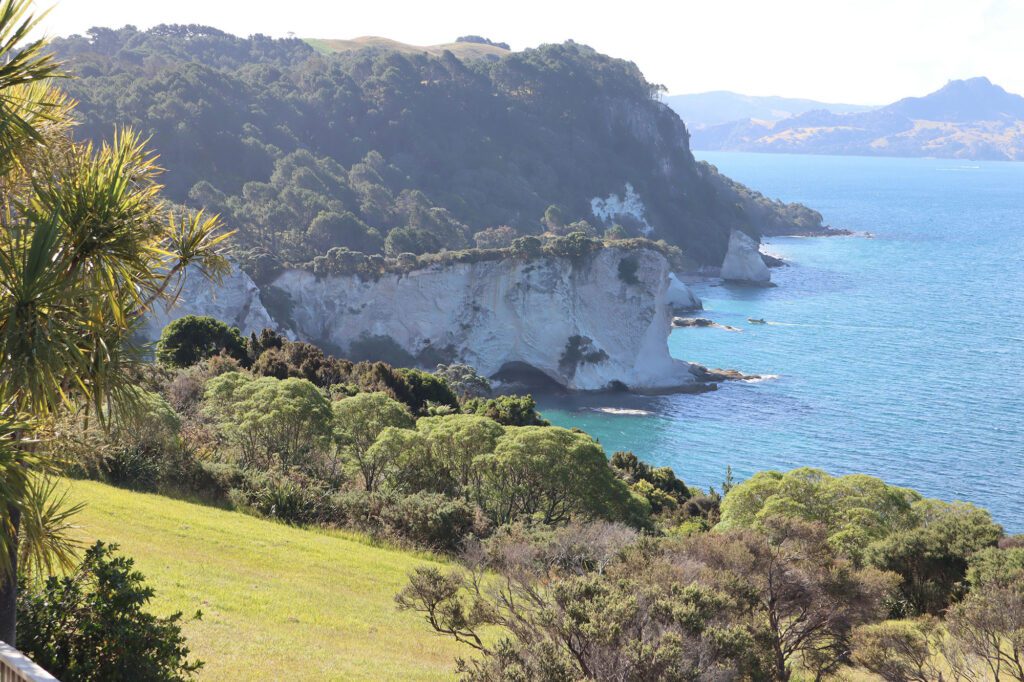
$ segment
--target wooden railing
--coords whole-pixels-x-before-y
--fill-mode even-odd
[[[0,642],[0,682],[59,682],[56,678],[44,670],[15,648],[3,642]]]

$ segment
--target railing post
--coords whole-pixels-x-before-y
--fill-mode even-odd
[[[0,642],[0,682],[59,682],[59,680],[32,661],[20,651],[4,642]]]

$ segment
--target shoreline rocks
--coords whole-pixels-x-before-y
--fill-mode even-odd
[[[733,332],[741,332],[742,329],[718,323],[706,318],[696,318],[674,317],[672,323],[672,328],[717,328]]]
[[[691,372],[699,382],[746,381],[757,381],[769,378],[764,375],[755,374],[747,375],[734,369],[708,368],[699,364],[691,363]]]

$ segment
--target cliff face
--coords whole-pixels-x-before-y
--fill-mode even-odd
[[[687,387],[695,382],[689,364],[670,358],[667,342],[672,318],[668,305],[669,265],[656,251],[607,248],[584,258],[547,257],[526,262],[510,260],[443,265],[403,274],[388,274],[373,282],[353,276],[318,277],[304,270],[286,270],[267,287],[264,300],[273,300],[274,320],[244,295],[220,295],[217,301],[235,300],[237,310],[221,310],[220,318],[239,323],[246,334],[260,326],[284,327],[298,338],[323,345],[344,356],[397,358],[406,363],[431,367],[439,362],[464,361],[486,375],[529,366],[569,389],[598,390],[622,385],[635,390],[664,390]],[[203,307],[212,303],[212,296],[191,296],[177,313],[218,314]]]
[[[659,253],[646,250],[627,251],[610,248],[579,260],[549,257],[522,263],[511,260],[457,264],[382,277],[379,281],[362,281],[355,277],[317,277],[305,271],[286,271],[271,284],[290,299],[292,328],[297,336],[319,342],[348,355],[372,354],[372,350],[401,350],[421,366],[456,360],[470,364],[487,376],[506,368],[527,364],[569,389],[600,390],[619,382],[632,389],[665,389],[693,383],[688,364],[671,359],[666,342],[671,327],[667,298],[669,265]]]
[[[259,289],[249,276],[236,267],[222,282],[220,286],[216,286],[196,273],[187,274],[183,282],[179,281],[175,286],[181,286],[180,294],[172,307],[158,306],[144,321],[139,330],[139,336],[152,342],[159,338],[162,330],[169,322],[187,315],[210,316],[237,327],[247,334],[268,328],[278,330],[279,326],[268,312],[261,301]]]

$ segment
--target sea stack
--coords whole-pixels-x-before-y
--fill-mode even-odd
[[[739,230],[733,230],[730,235],[727,252],[722,264],[720,275],[724,280],[762,285],[770,284],[771,275],[760,254],[758,241]]]

